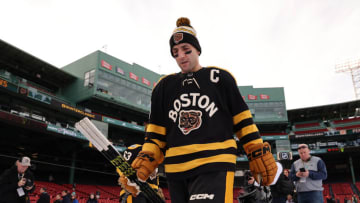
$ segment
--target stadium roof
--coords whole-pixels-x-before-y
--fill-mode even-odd
[[[327,105],[311,107],[289,110],[287,112],[289,121],[294,122],[298,122],[307,121],[318,120],[320,117],[324,120],[329,120],[334,119],[345,118],[355,116],[359,116],[357,112],[356,111],[357,108],[360,108],[360,100],[357,100],[353,101]]]
[[[55,91],[59,88],[67,85],[76,79],[76,77],[54,66],[11,45],[0,39],[0,67],[6,69],[6,70],[26,79],[33,81]]]

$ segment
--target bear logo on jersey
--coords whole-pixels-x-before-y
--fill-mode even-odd
[[[186,110],[181,110],[180,112],[179,123],[178,127],[183,133],[185,135],[189,134],[190,132],[199,128],[201,127],[202,121],[201,116],[202,118],[202,112],[200,111],[191,110],[185,111]]]

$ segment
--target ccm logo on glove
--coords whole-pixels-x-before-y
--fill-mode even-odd
[[[266,154],[268,151],[270,154],[270,150],[271,151],[269,146],[267,145],[263,146],[265,147],[256,150],[252,152],[247,155],[249,159],[250,160],[258,157],[264,155],[262,154]]]

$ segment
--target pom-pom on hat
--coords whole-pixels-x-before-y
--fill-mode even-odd
[[[177,20],[176,25],[177,26],[172,35],[170,39],[170,51],[172,56],[173,56],[172,49],[175,45],[183,43],[188,43],[195,47],[201,54],[201,47],[198,40],[196,36],[196,32],[194,28],[190,25],[190,21],[188,18],[182,17]]]

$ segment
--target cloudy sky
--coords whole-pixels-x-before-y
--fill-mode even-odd
[[[233,73],[239,86],[252,85],[256,88],[265,87],[284,87],[287,107],[291,109],[330,104],[356,100],[350,73],[335,73],[335,64],[340,63],[349,58],[360,58],[360,0],[354,0],[184,0],[180,1],[174,0],[0,0],[0,39],[5,41],[43,60],[60,68],[96,50],[106,51],[102,46],[107,45],[106,53],[129,63],[136,63],[161,74],[166,74],[179,71],[175,61],[171,57],[168,42],[178,17],[184,16],[190,18],[191,23],[197,32],[202,49],[200,60],[202,66],[214,65],[224,68]]]

